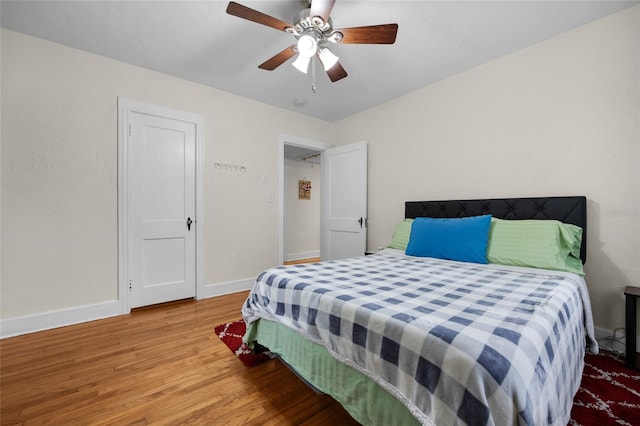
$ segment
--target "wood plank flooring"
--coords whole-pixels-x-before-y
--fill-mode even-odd
[[[318,257],[315,257],[317,258],[310,258],[283,262],[283,265],[291,265],[309,263],[320,262],[322,258]]]
[[[189,424],[212,425],[358,425],[331,397],[316,394],[304,384],[277,359],[252,367],[246,368],[218,338],[213,331],[216,325],[240,318],[240,308],[247,294],[243,292],[199,301],[188,300],[135,311],[127,315],[0,340],[0,425],[176,425]]]

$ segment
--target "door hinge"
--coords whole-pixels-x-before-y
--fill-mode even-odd
[[[128,126],[128,135],[131,136],[132,136],[132,126],[130,123]]]
[[[132,282],[133,281],[129,280],[129,290],[131,293],[132,289]]]

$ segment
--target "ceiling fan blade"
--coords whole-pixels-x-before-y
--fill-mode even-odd
[[[229,2],[226,12],[231,15],[264,25],[278,30],[285,31],[285,29],[290,27],[293,25],[258,11],[234,2]]]
[[[324,22],[328,20],[335,2],[335,0],[312,0],[310,11],[310,17],[321,16]]]
[[[260,69],[272,71],[281,65],[293,56],[295,55],[295,45],[291,45],[275,55],[260,65],[259,66]]]
[[[328,76],[332,82],[335,82],[339,80],[348,76],[347,72],[344,69],[338,61],[335,65],[328,70],[326,72]]]
[[[398,28],[398,24],[388,24],[357,27],[340,29],[336,30],[343,34],[343,37],[340,43],[347,44],[393,44],[395,41]]]

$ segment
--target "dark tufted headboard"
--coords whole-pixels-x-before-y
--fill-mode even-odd
[[[568,196],[566,197],[545,197],[460,200],[436,201],[409,201],[405,203],[405,218],[427,217],[442,218],[449,218],[464,217],[488,214],[501,219],[510,219],[514,220],[522,219],[557,220],[562,222],[577,225],[583,229],[581,252],[582,263],[586,262],[587,233],[586,196]]]

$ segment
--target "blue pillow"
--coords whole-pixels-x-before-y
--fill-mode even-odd
[[[464,218],[432,218],[420,217],[415,219],[412,225],[409,242],[405,253],[412,256],[429,257],[460,261],[487,264],[487,249],[489,233],[491,222],[491,215],[484,215]]]

